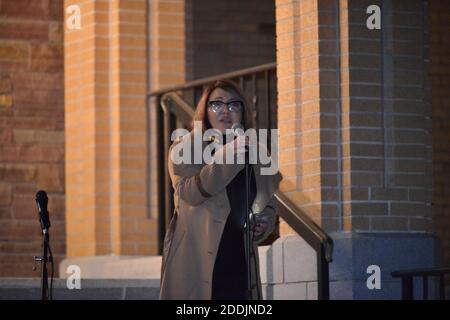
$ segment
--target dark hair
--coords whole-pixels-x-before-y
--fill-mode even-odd
[[[201,121],[202,123],[203,130],[206,130],[212,128],[210,123],[208,119],[207,112],[208,103],[210,95],[215,89],[220,88],[226,91],[236,93],[243,102],[243,106],[242,115],[244,129],[254,128],[254,124],[251,107],[243,92],[237,84],[230,80],[219,80],[215,82],[210,84],[205,87],[198,103],[196,109],[193,119],[193,121]]]

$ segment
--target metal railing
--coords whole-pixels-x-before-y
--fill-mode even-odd
[[[160,212],[165,213],[159,215],[159,243],[161,252],[165,232],[173,213],[173,191],[167,169],[168,151],[171,143],[170,136],[173,130],[180,127],[188,128],[194,113],[193,107],[203,91],[204,86],[218,80],[229,79],[238,82],[246,95],[251,97],[252,113],[257,128],[273,129],[277,128],[276,109],[276,63],[271,63],[189,82],[181,85],[161,89],[149,93],[147,101],[153,101],[153,105],[148,107],[156,107],[156,112],[158,137],[163,137],[158,140],[158,189]],[[316,224],[279,190],[275,195],[279,203],[277,214],[315,250],[317,254],[318,300],[329,300],[329,264],[332,260],[333,242],[326,232]]]
[[[402,300],[410,300],[414,299],[414,277],[422,277],[422,292],[424,300],[428,300],[429,292],[429,288],[428,281],[430,277],[434,277],[439,279],[439,300],[445,300],[445,275],[450,273],[450,267],[442,267],[438,268],[428,268],[407,270],[403,270],[395,271],[391,273],[392,277],[397,278],[401,278],[402,286]]]
[[[284,219],[289,226],[294,230],[315,250],[317,257],[318,298],[320,300],[329,300],[329,263],[332,262],[333,246],[333,241],[323,229],[313,222],[314,221],[302,211],[290,200],[281,192],[277,191],[275,195],[278,201],[278,209],[277,214]]]

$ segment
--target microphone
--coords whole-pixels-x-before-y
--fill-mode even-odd
[[[235,137],[244,137],[247,139],[249,137],[245,137],[244,126],[241,123],[237,122],[232,125],[231,130]],[[245,161],[246,165],[248,164],[249,160],[249,151],[250,147],[249,145],[245,145],[245,151],[246,149],[245,156]]]
[[[42,230],[48,230],[50,226],[51,226],[49,217],[49,213],[47,209],[48,199],[46,192],[42,190],[41,190],[37,192],[36,197],[36,202],[39,214],[39,218]]]
[[[220,130],[213,128],[214,129],[209,129],[214,131],[214,134],[211,133],[209,137],[208,135],[208,142],[215,142],[213,141],[217,140],[216,136],[220,136],[221,134]]]
[[[232,132],[233,133],[235,137],[241,137],[245,135],[244,128],[244,127],[241,123],[237,122],[238,123],[234,123],[231,128]],[[245,147],[247,151],[249,150],[249,146],[247,144]]]
[[[235,136],[239,136],[244,135],[244,128],[242,124],[238,122],[237,122],[233,124],[231,128],[232,131]]]

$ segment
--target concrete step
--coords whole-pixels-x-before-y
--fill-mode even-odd
[[[81,289],[68,289],[67,280],[58,278],[53,280],[53,300],[157,300],[159,297],[159,279],[81,279]],[[41,295],[40,282],[40,278],[0,278],[0,300],[40,300]]]
[[[61,278],[66,278],[71,275],[71,273],[67,273],[68,267],[74,265],[80,267],[81,274],[81,278],[98,279],[160,279],[160,273],[162,256],[123,256],[109,255],[107,256],[100,256],[86,257],[66,259],[61,262],[59,266],[59,274]]]
[[[161,265],[161,256],[111,256],[101,256],[66,259],[59,264],[60,278],[54,279],[53,286],[53,300],[155,300],[159,298],[160,271]],[[23,299],[39,300],[41,296],[40,278],[0,278],[0,300],[8,300]],[[66,278],[73,274],[68,271],[72,265],[79,266],[81,289],[68,289]]]

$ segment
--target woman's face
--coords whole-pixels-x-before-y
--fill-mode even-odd
[[[207,113],[208,119],[212,127],[219,130],[224,134],[226,129],[230,129],[234,123],[241,123],[242,117],[243,107],[243,102],[241,98],[233,91],[228,91],[220,88],[216,88],[210,95],[207,105]]]

